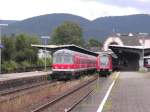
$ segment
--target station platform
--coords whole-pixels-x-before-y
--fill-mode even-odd
[[[0,82],[3,81],[10,80],[23,78],[30,77],[38,76],[47,75],[52,73],[52,71],[45,71],[47,72],[43,71],[33,71],[35,72],[30,72],[16,73],[4,74],[0,74]]]
[[[150,107],[149,109],[150,101],[150,96],[149,98],[150,90],[150,72],[141,73],[139,72],[121,72],[116,79],[115,77],[114,79],[115,75],[113,75],[108,78],[100,78],[97,82],[97,84],[93,87],[95,88],[93,93],[87,97],[87,98],[74,108],[72,112],[150,112]],[[111,93],[107,94],[109,90],[109,88]],[[112,88],[110,89],[110,86],[112,85]],[[112,84],[114,82],[113,86]],[[107,95],[107,99],[106,97]]]
[[[13,88],[22,86],[27,85],[38,83],[40,82],[49,80],[49,77],[51,73],[52,75],[52,71],[46,71],[48,72],[40,71],[37,71],[33,72],[28,72],[18,73],[4,74],[0,74],[0,91],[1,91]]]

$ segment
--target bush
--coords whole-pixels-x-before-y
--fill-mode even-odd
[[[37,64],[37,66],[45,66],[45,58],[41,58],[43,59],[38,59]],[[46,61],[46,66],[51,66],[52,62],[52,59],[51,58],[47,58]]]
[[[18,68],[18,64],[14,61],[10,60],[11,61],[4,61],[2,65],[2,72],[6,73],[7,72],[13,72],[14,71]]]
[[[31,67],[31,63],[27,61],[23,61],[19,64],[21,65],[21,70],[22,68],[24,72],[25,70],[26,72],[27,68]]]

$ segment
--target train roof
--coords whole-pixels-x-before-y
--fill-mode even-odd
[[[110,55],[114,58],[118,58],[116,54],[114,52],[110,51],[103,51],[99,52],[95,52],[99,55],[106,54]]]
[[[69,45],[33,45],[33,44],[30,46],[35,47],[42,49],[45,49],[46,47],[46,49],[54,52],[54,51],[62,49],[68,49],[74,51],[76,51],[82,53],[88,54],[94,56],[98,56],[98,54],[94,52],[90,51],[86,49],[73,44]]]
[[[61,50],[56,50],[58,51],[54,52],[54,54],[57,53],[61,53],[65,51],[65,53],[73,54],[74,52],[74,51],[67,49],[59,49]]]

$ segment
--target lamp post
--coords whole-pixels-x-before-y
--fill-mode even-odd
[[[46,60],[47,56],[46,58],[46,44],[47,40],[51,37],[47,36],[41,36],[41,39],[45,40],[44,41],[44,45],[45,45],[44,49],[45,53],[44,57],[45,59],[45,72],[46,70],[46,64],[47,66]]]
[[[2,42],[1,41],[2,31],[2,27],[7,26],[9,25],[7,24],[0,24],[0,46]],[[0,75],[1,73],[1,47],[0,49]]]

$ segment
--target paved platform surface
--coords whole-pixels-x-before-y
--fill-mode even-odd
[[[106,103],[104,107],[104,108],[103,112],[150,112],[150,73],[146,73],[132,72],[122,72],[116,82]]]
[[[150,73],[129,72],[121,72],[114,85],[108,97],[103,108],[102,112],[150,112]],[[114,76],[112,76],[107,79],[108,78],[100,78],[95,86],[95,92],[88,97],[78,105],[77,106],[72,112],[97,112],[98,109],[109,87],[115,79]]]
[[[4,74],[0,74],[0,81],[4,81],[9,80],[22,78],[29,77],[39,76],[43,75],[47,75],[52,73],[52,71],[46,71],[48,72],[40,71],[37,71],[33,72],[28,72],[18,73]]]

